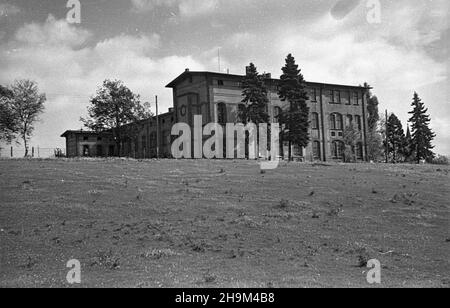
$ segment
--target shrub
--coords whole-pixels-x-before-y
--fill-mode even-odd
[[[441,155],[439,155],[435,157],[430,161],[431,164],[438,165],[449,165],[449,161],[448,157]]]

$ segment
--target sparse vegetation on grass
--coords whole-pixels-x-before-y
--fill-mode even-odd
[[[86,160],[0,160],[0,250],[0,286],[41,287],[67,286],[65,279],[67,260],[78,259],[82,265],[82,287],[190,287],[197,286],[232,287],[240,286],[263,287],[343,286],[368,287],[363,269],[369,259],[378,259],[383,266],[382,279],[383,286],[440,287],[449,285],[443,274],[449,272],[448,248],[449,236],[448,230],[449,212],[448,167],[427,165],[325,164],[307,164],[295,163],[270,171],[270,176],[261,176],[258,163],[249,161],[184,161]]]

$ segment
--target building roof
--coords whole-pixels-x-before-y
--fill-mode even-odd
[[[111,130],[107,130],[102,132],[98,132],[81,130],[67,130],[60,136],[64,138],[71,134],[95,135],[109,134],[111,134]],[[172,108],[168,112],[161,114],[157,115],[161,122],[161,120],[166,118],[173,117],[174,115]],[[152,120],[156,120],[156,115],[152,117],[147,119],[141,120],[137,122],[128,124],[123,126],[125,126],[138,124],[142,124],[148,121]]]
[[[187,70],[177,77],[172,81],[165,86],[168,88],[173,88],[185,79],[190,76],[198,76],[200,75],[217,77],[227,79],[231,79],[240,80],[245,76],[243,75],[227,74],[223,73],[203,71],[191,71],[187,69]],[[357,86],[338,84],[323,83],[315,82],[311,82],[307,81],[306,84],[310,86],[322,86],[352,88],[367,89],[361,85]],[[281,80],[271,78],[273,79],[267,79],[275,83],[279,82]]]
[[[66,137],[71,134],[75,134],[90,135],[99,135],[111,133],[107,131],[103,132],[86,131],[84,130],[67,130],[60,136],[62,137]]]

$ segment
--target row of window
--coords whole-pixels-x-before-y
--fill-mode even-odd
[[[355,105],[360,105],[362,102],[362,97],[360,93],[355,91],[328,90],[326,96],[330,103],[338,104]],[[318,89],[312,87],[309,92],[310,101],[315,102],[320,101],[320,94]]]
[[[344,130],[344,126],[343,115],[339,113],[334,113],[330,115],[330,130]],[[346,120],[345,127],[348,127],[354,124],[358,130],[362,130],[362,117],[358,115],[347,115]],[[227,109],[225,103],[218,103],[218,123],[224,125],[227,123]],[[311,116],[311,128],[314,130],[320,130],[319,114],[314,111]],[[278,122],[278,119],[283,110],[280,107],[276,106],[273,113],[274,117],[274,123]],[[245,107],[242,103],[238,107],[239,115]]]
[[[330,103],[340,104],[355,105],[360,105],[362,101],[362,96],[360,92],[354,91],[329,90],[328,90],[326,96]],[[312,102],[316,102],[320,101],[320,90],[317,88],[309,88],[308,91],[309,100]],[[217,80],[217,86],[224,86],[224,80]],[[241,87],[241,83],[233,83],[232,85],[236,86]],[[279,89],[277,87],[277,92]]]
[[[344,142],[340,141],[333,141],[331,145],[331,153],[332,157],[336,159],[340,159],[344,158],[345,146]],[[354,155],[355,154],[357,158],[358,159],[363,159],[363,145],[361,142],[357,143],[355,147],[351,149]]]
[[[331,114],[329,119],[330,123],[330,129],[333,130],[344,130],[344,124],[343,115],[339,113],[335,113]],[[358,115],[352,116],[354,115],[347,115],[346,118],[345,127],[349,127],[353,125],[357,129],[361,131],[362,129],[362,117]]]
[[[344,142],[340,141],[334,141],[331,143],[331,147],[330,151],[331,155],[334,159],[343,159],[344,157],[345,146]],[[319,141],[313,141],[312,144],[312,150],[314,159],[321,159],[321,142]],[[356,154],[357,159],[363,160],[363,145],[360,141],[352,150],[353,153]]]
[[[343,115],[338,113],[334,113],[330,115],[330,129],[333,130],[343,130],[344,126]],[[345,127],[348,127],[354,124],[355,124],[355,128],[359,129],[357,130],[362,130],[362,117],[358,115],[352,116],[354,115],[347,115],[346,120]],[[311,117],[311,128],[314,130],[318,130],[320,126],[319,121],[319,114],[314,112]]]

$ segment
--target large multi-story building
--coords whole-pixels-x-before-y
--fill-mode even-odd
[[[344,129],[351,124],[360,131],[359,137],[354,141],[356,157],[360,160],[367,160],[367,143],[366,139],[367,125],[367,117],[366,88],[359,86],[349,86],[343,85],[307,82],[307,90],[310,98],[307,103],[310,109],[310,144],[305,148],[292,148],[294,156],[301,160],[314,161],[341,160],[344,156]],[[209,72],[196,72],[187,70],[166,86],[173,89],[173,106],[168,113],[160,116],[159,147],[161,156],[170,157],[170,150],[172,138],[171,133],[172,126],[176,123],[186,123],[193,128],[195,115],[202,115],[203,124],[212,123],[224,124],[238,122],[239,109],[243,107],[241,82],[244,76]],[[118,155],[111,135],[107,133],[101,134],[79,131],[68,131],[61,136],[67,139],[67,153],[68,157],[81,156],[99,156]],[[135,124],[140,126],[140,132],[137,141],[131,141],[122,146],[121,155],[139,158],[150,158],[156,156],[157,140],[156,117]],[[271,79],[270,75],[266,75],[266,84],[269,90],[269,113],[272,123],[277,122],[278,115],[288,107],[288,103],[280,100],[278,96],[278,90],[279,80]],[[282,144],[281,153],[288,153],[288,144]]]

